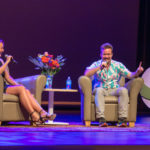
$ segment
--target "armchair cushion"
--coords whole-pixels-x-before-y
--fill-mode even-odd
[[[117,104],[118,102],[118,97],[116,96],[105,96],[105,103],[113,103]],[[92,103],[95,103],[95,95],[92,95]]]
[[[13,95],[9,94],[3,93],[3,102],[19,102],[19,100],[18,96]]]

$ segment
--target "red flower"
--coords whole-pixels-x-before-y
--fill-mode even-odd
[[[48,63],[50,60],[50,58],[45,56],[41,56],[43,57],[41,59],[43,63]]]
[[[54,55],[48,55],[48,58],[49,56],[52,60],[53,56]]]
[[[52,68],[50,69],[55,69],[60,67],[60,66],[57,60],[51,60],[51,63],[50,61],[49,66]]]

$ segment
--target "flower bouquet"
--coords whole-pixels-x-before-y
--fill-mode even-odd
[[[54,60],[54,56],[49,54],[47,53],[49,52],[44,52],[43,56],[42,54],[38,54],[37,58],[32,58],[34,57],[29,56],[29,61],[30,61],[37,67],[34,69],[40,69],[43,71],[40,73],[46,75],[47,79],[46,88],[52,88],[52,84],[53,76],[60,71],[62,66],[63,66],[66,59],[61,55],[58,55]]]

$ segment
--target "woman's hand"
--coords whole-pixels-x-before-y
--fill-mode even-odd
[[[9,63],[11,62],[9,61],[11,61],[13,57],[10,55],[8,55],[6,59],[6,62]]]

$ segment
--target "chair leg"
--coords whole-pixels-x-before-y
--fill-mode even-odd
[[[135,127],[135,122],[129,122],[129,127]]]
[[[2,121],[0,121],[0,127],[2,125]]]
[[[86,127],[90,127],[91,125],[91,121],[85,121],[85,125]]]

